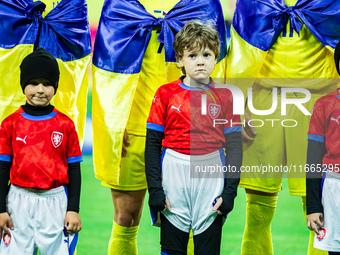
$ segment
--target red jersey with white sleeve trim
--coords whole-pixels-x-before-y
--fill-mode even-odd
[[[74,163],[83,161],[78,138],[73,121],[64,114],[55,109],[50,114],[41,116],[33,116],[25,113],[21,107],[18,110],[9,116],[1,123],[0,134],[0,160],[5,161],[12,162],[12,166],[10,170],[10,182],[14,185],[26,188],[41,189],[51,189],[68,184],[68,163]]]
[[[315,103],[311,118],[310,123],[308,134],[308,140],[311,140],[324,143],[327,151],[323,158],[322,164],[336,166],[338,163],[337,167],[330,167],[327,169],[339,172],[340,162],[340,94],[337,90],[321,98]]]
[[[164,132],[164,138],[162,142],[162,146],[187,155],[201,155],[210,153],[220,149],[225,145],[225,140],[224,133],[241,132],[242,129],[239,115],[233,115],[233,102],[232,93],[227,89],[217,89],[213,83],[203,87],[192,87],[186,86],[179,78],[178,80],[160,87],[157,91],[153,100],[147,124],[148,129]],[[208,108],[202,110],[202,96],[206,98],[206,104],[203,104]]]

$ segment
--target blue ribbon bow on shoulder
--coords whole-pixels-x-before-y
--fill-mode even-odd
[[[303,23],[324,46],[330,45],[334,49],[340,38],[340,1],[336,0],[298,0],[295,6],[287,7],[284,0],[256,0],[252,1],[244,0],[238,0],[233,20],[233,26],[238,34],[245,40],[252,45],[262,50],[267,51],[275,42],[282,32],[282,36],[286,36],[286,26],[289,19],[290,23],[290,31],[289,36],[292,37],[295,30],[298,35]]]
[[[39,1],[25,0],[0,0],[0,47],[7,49],[11,49],[17,45],[22,44],[33,44],[49,51],[56,57],[64,61],[71,61],[77,59],[83,58],[91,53],[91,47],[90,30],[87,17],[87,5],[85,0],[63,0],[43,18],[42,14],[46,6],[43,2]]]
[[[129,74],[140,72],[142,61],[151,36],[152,29],[157,26],[161,27],[158,37],[161,50],[164,44],[165,58],[165,62],[176,62],[175,53],[172,47],[175,35],[188,21],[200,19],[203,23],[208,20],[220,25],[216,29],[220,32],[221,48],[221,54],[220,59],[224,59],[226,52],[225,38],[226,32],[221,7],[219,1],[215,0],[182,0],[165,15],[164,18],[157,18],[147,12],[143,6],[136,0],[122,0],[118,1],[106,1],[104,5],[96,38],[94,50],[93,64],[102,69],[113,72]]]
[[[299,19],[297,15],[293,6],[289,7],[287,7],[278,11],[276,15],[273,19],[273,26],[276,31],[282,31],[283,29],[283,37],[286,37],[286,25],[288,21],[288,18],[290,21],[290,32],[289,36],[293,38],[293,31],[295,30],[299,36],[299,32],[302,26],[302,22]]]

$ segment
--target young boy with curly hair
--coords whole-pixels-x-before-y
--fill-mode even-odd
[[[177,59],[184,75],[176,81],[161,86],[155,94],[147,123],[147,129],[145,159],[150,209],[154,212],[161,212],[161,244],[162,254],[186,254],[189,233],[192,228],[194,238],[195,254],[219,254],[220,250],[222,226],[226,215],[233,209],[234,198],[236,197],[239,180],[239,171],[242,160],[242,149],[240,117],[233,114],[233,104],[232,95],[229,90],[217,88],[210,76],[219,56],[219,36],[216,30],[209,26],[198,22],[188,22],[176,36],[173,45]],[[215,120],[226,120],[224,125],[214,125]],[[201,108],[201,100],[206,100],[206,109]],[[234,171],[221,171],[228,167]]]

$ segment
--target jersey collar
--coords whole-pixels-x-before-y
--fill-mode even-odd
[[[211,79],[213,78],[210,78],[210,82],[209,84],[202,87],[192,87],[188,86],[183,83],[183,80],[185,76],[182,76],[178,81],[178,85],[182,88],[186,90],[192,91],[196,91],[209,90],[210,88],[214,88],[215,84],[215,82]]]
[[[56,116],[57,115],[57,111],[56,113],[55,109],[50,113],[46,115],[36,116],[31,115],[25,112],[22,108],[21,106],[19,111],[20,115],[26,119],[34,121],[41,121],[48,120]]]

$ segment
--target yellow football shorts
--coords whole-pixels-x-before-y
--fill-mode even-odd
[[[129,191],[133,191],[140,190],[148,188],[147,187],[145,172],[145,162],[144,158],[145,144],[146,137],[129,134],[129,138],[130,144],[127,148],[127,153],[125,157],[122,157],[121,164],[119,168],[112,171],[120,171],[119,175],[118,184],[112,185],[104,181],[101,182],[103,186],[118,190]]]
[[[286,105],[287,115],[281,116],[281,90],[279,87],[277,97],[278,105],[274,113],[263,116],[250,113],[248,105],[246,110],[252,119],[257,133],[255,140],[243,143],[243,162],[240,185],[238,186],[246,188],[269,193],[275,193],[281,190],[281,182],[283,177],[288,177],[289,190],[291,195],[305,196],[306,191],[305,184],[305,176],[304,165],[306,164],[307,146],[307,138],[310,116],[306,115],[293,104]],[[255,109],[262,110],[271,109],[273,97],[271,90],[254,86],[253,89],[253,104]],[[311,91],[311,99],[302,105],[311,113],[316,100],[336,89],[336,84],[323,89],[322,92]],[[300,93],[288,93],[286,99],[295,99],[304,98],[306,94]]]

